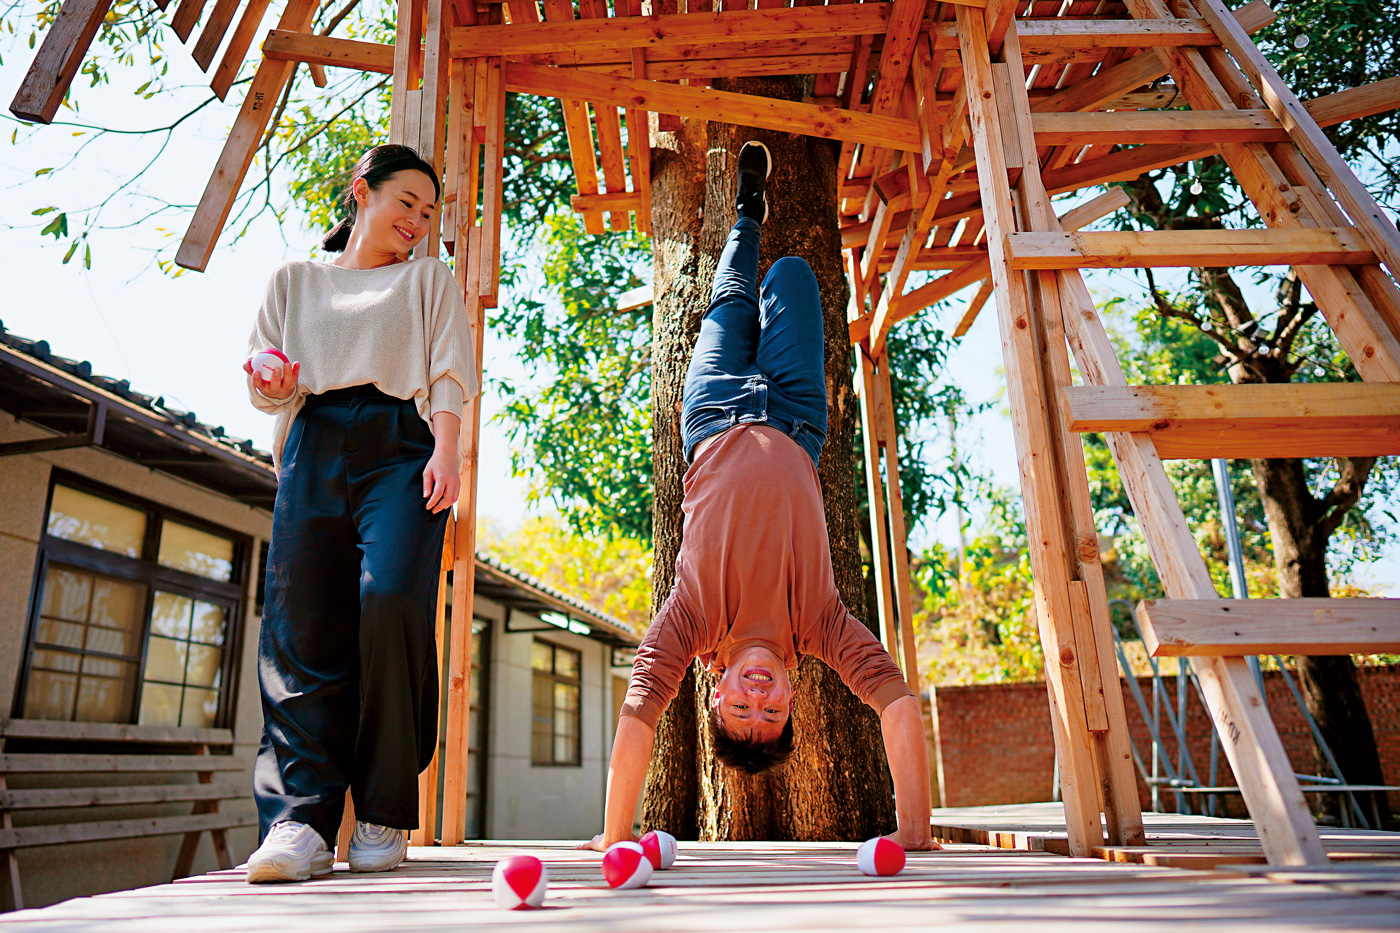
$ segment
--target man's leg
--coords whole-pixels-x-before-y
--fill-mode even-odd
[[[758,369],[771,381],[770,407],[775,415],[790,421],[784,428],[790,431],[798,430],[798,422],[817,433],[820,437],[797,438],[815,459],[828,428],[824,359],[824,325],[820,291],[815,275],[805,259],[790,256],[781,258],[773,264],[763,282],[760,305],[760,334],[756,360]]]

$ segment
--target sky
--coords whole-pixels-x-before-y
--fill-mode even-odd
[[[206,272],[170,276],[155,266],[154,258],[171,259],[189,217],[187,209],[145,217],[158,202],[193,206],[198,200],[242,97],[239,89],[179,126],[162,150],[163,136],[111,135],[95,140],[74,124],[90,121],[126,130],[166,125],[207,96],[206,79],[172,37],[168,84],[186,88],[145,101],[132,92],[148,75],[136,70],[114,73],[112,85],[78,89],[79,114],[62,109],[53,126],[25,129],[5,111],[0,118],[0,254],[0,322],[14,334],[48,340],[54,354],[91,361],[95,372],[130,380],[135,389],[165,400],[268,450],[273,420],[247,403],[241,370],[249,331],[268,277],[280,262],[310,257],[321,232],[302,229],[295,215],[279,228],[269,215],[256,220],[242,239],[217,249]],[[1014,442],[1004,403],[999,340],[992,302],[950,358],[949,373],[973,402],[993,401],[990,411],[959,429],[959,445],[974,466],[991,473],[1000,484],[1016,486]],[[529,481],[510,476],[509,442],[501,426],[491,419],[500,406],[487,387],[482,433],[479,514],[509,529],[546,506],[528,504]],[[68,265],[60,264],[65,247],[38,233],[53,214],[37,218],[32,212],[52,205],[67,209],[96,206],[120,187],[121,191],[103,210],[103,221],[126,226],[93,235],[91,271],[82,268],[82,249]],[[32,57],[22,36],[0,35],[0,95],[9,101]],[[526,379],[508,335],[488,332],[483,367],[488,378]],[[1358,571],[1358,583],[1400,591],[1400,547],[1392,547],[1379,562]],[[956,542],[957,522],[951,513],[928,528],[916,529],[910,542],[917,548],[936,540]],[[1103,293],[1133,288],[1126,272],[1090,274],[1090,289]],[[954,322],[974,289],[968,289],[943,312]],[[152,167],[137,184],[121,188],[147,163]],[[944,456],[942,441],[932,444],[931,457]],[[70,229],[79,229],[81,210],[70,217]],[[63,170],[35,176],[41,169]]]

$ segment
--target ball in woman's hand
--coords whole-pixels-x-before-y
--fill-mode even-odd
[[[544,900],[548,883],[547,869],[538,858],[526,855],[507,857],[496,864],[492,877],[492,893],[498,905],[506,909],[530,909],[540,907]]]
[[[250,364],[254,374],[259,375],[264,381],[272,381],[290,361],[283,352],[275,348],[269,348],[260,351],[251,358]]]

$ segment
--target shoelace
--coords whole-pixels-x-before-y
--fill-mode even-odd
[[[291,842],[292,838],[299,834],[301,827],[295,825],[289,822],[281,822],[274,825],[270,830],[267,837],[267,841],[273,842],[279,844],[286,842]]]

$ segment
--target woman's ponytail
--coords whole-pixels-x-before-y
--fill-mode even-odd
[[[321,240],[321,248],[328,252],[342,252],[348,247],[349,239],[357,218],[358,204],[354,192],[354,182],[363,177],[372,190],[378,190],[387,178],[402,170],[420,171],[432,180],[435,191],[435,199],[441,197],[441,184],[433,165],[420,157],[411,147],[395,144],[372,147],[361,158],[353,170],[351,180],[341,200],[342,217]]]

